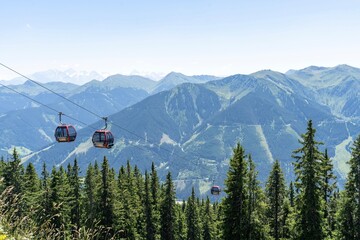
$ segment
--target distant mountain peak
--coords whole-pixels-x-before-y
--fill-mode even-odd
[[[310,66],[300,70],[301,71],[322,71],[328,69],[327,67],[317,66],[312,65]]]
[[[187,76],[181,73],[172,71],[173,72],[171,72],[166,75],[165,76],[163,79],[166,79],[170,77],[187,77]]]
[[[360,70],[356,68],[348,65],[346,64],[340,64],[342,65],[338,65],[334,67],[334,69],[339,70],[346,71],[350,71],[348,70],[352,71],[354,70],[358,71]]]

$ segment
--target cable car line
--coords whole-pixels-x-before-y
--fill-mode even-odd
[[[1,86],[14,92],[21,95],[26,98],[27,98],[32,101],[49,109],[57,113],[61,113],[60,112],[53,108],[34,99],[16,90],[5,85],[0,83]],[[66,116],[71,119],[80,123],[85,126],[90,126],[82,121],[72,117],[66,114],[62,113],[62,115]]]
[[[21,76],[35,84],[45,89],[78,107],[99,118],[105,121],[107,127],[107,117],[105,117],[101,116],[94,112],[84,107],[54,91],[47,87],[28,77],[24,75],[12,68],[0,62],[0,65],[17,74]],[[159,149],[163,150],[171,154],[172,155],[187,161],[191,163],[192,161],[186,158],[179,155],[175,152],[165,148],[161,146],[161,145],[154,142],[150,141],[139,135],[115,123],[111,121],[112,125],[116,126],[122,130],[131,134],[146,142],[150,142],[159,147]],[[11,88],[0,83],[2,86],[15,92],[29,99],[58,113],[61,113],[55,109],[34,99],[30,98],[30,97]],[[85,123],[70,116],[66,115],[62,113],[62,116],[63,115],[68,117],[71,119],[81,123],[86,126],[90,126],[89,125]],[[94,142],[94,135],[100,130],[96,130],[93,136],[93,142],[95,147],[99,147],[103,148],[105,146],[96,145]],[[198,167],[205,169],[206,171],[210,170],[200,165],[195,163]],[[113,144],[113,141],[111,146],[107,145],[106,144],[106,148],[111,148]],[[167,162],[169,163],[172,161],[170,160]],[[106,133],[102,133],[105,135],[106,137]],[[200,159],[199,155],[197,158]],[[112,139],[114,141],[113,136]],[[156,154],[160,156],[158,153]]]
[[[69,99],[54,91],[43,85],[28,77],[9,67],[0,62],[0,65],[17,74],[21,76],[39,86],[47,90],[60,97],[69,102],[86,111],[92,114],[97,117],[101,118],[103,117],[90,110],[84,107]]]

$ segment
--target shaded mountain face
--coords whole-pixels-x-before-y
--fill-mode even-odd
[[[179,198],[188,196],[193,185],[200,194],[209,194],[210,185],[214,182],[222,185],[225,178],[233,148],[238,141],[244,146],[247,154],[251,154],[257,166],[260,180],[265,183],[275,158],[280,161],[288,181],[293,178],[292,151],[300,147],[298,140],[301,134],[305,133],[308,119],[312,119],[316,131],[316,140],[324,142],[334,160],[335,168],[340,178],[345,176],[350,143],[360,132],[360,123],[354,120],[350,122],[333,114],[331,107],[317,100],[318,91],[307,87],[286,75],[270,71],[263,71],[250,75],[235,75],[223,79],[200,84],[184,83],[169,90],[160,92],[145,99],[110,116],[110,128],[116,139],[114,147],[110,150],[96,149],[92,147],[91,138],[93,130],[103,127],[103,122],[99,121],[91,126],[80,130],[76,142],[68,144],[52,144],[48,148],[30,155],[22,160],[33,161],[39,170],[43,161],[49,161],[47,166],[67,164],[77,158],[83,173],[89,162],[101,161],[105,155],[116,170],[128,160],[143,170],[149,169],[153,161],[157,167],[160,177],[164,177],[169,170],[174,176]],[[343,89],[350,95],[356,93]],[[342,87],[354,87],[350,84]]]
[[[332,68],[316,67],[310,67],[297,71],[292,70],[287,73],[288,76],[297,80],[307,87],[311,88],[317,93],[313,95],[317,102],[329,106],[333,114],[341,118],[352,119],[358,120],[360,115],[358,106],[360,93],[360,69],[345,65],[340,65]]]

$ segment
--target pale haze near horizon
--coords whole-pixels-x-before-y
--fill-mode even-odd
[[[108,74],[164,74],[174,71],[188,75],[207,74],[219,76],[226,76],[239,73],[247,74],[264,69],[285,72],[290,69],[299,69],[312,65],[330,67],[341,64],[346,64],[360,68],[360,14],[360,1],[210,1],[201,0],[195,1],[67,1],[3,1],[0,10],[0,62],[24,74],[29,74],[50,69],[64,69],[72,68],[78,70],[95,71]],[[0,66],[0,80],[7,80],[17,76],[8,70]]]

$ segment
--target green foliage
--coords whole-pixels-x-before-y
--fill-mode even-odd
[[[102,165],[101,174],[101,184],[99,193],[100,195],[99,200],[99,211],[98,213],[101,226],[103,226],[106,228],[112,228],[115,220],[114,207],[115,189],[113,176],[109,167],[108,161],[106,157],[104,157]]]
[[[213,214],[213,210],[212,210],[209,198],[207,197],[205,205],[204,213],[203,218],[203,229],[202,234],[203,240],[211,240],[216,239],[215,232],[215,218]]]
[[[160,231],[161,239],[164,240],[174,240],[175,238],[175,224],[176,220],[175,203],[175,192],[174,187],[171,176],[171,172],[169,172],[166,177],[166,181],[164,187],[163,195],[162,196],[162,200],[160,204],[160,214],[161,224]]]
[[[226,187],[225,191],[227,195],[223,201],[224,213],[223,227],[224,231],[224,239],[246,239],[248,235],[248,206],[249,202],[248,191],[248,181],[247,176],[248,172],[247,163],[245,159],[245,155],[244,150],[240,144],[238,143],[236,147],[233,151],[233,155],[230,160],[230,164],[226,180],[225,181]]]
[[[272,237],[277,240],[283,237],[284,217],[286,217],[284,210],[284,206],[286,197],[285,184],[284,176],[279,163],[277,159],[273,165],[273,167],[268,180],[266,184],[266,194],[269,204],[267,210],[267,214],[270,224],[270,232]]]
[[[81,227],[81,203],[82,199],[81,198],[79,172],[80,170],[77,163],[77,159],[74,160],[74,165],[69,167],[68,175],[68,179],[70,186],[69,199],[68,199],[70,211],[70,222],[72,226],[73,234],[72,234],[74,238],[78,238],[77,233]]]
[[[341,198],[337,220],[338,218],[338,232],[341,237],[340,239],[360,239],[360,134],[355,141],[352,148],[351,158],[349,162],[350,166],[350,170],[345,187],[345,192],[341,196]]]
[[[199,212],[198,206],[199,206],[195,198],[195,192],[194,188],[192,188],[192,192],[187,202],[186,212],[187,232],[187,239],[190,240],[200,240],[202,236],[201,234],[201,230]]]
[[[84,215],[82,218],[84,223],[86,227],[90,228],[94,228],[96,224],[99,219],[97,215],[99,206],[99,198],[97,194],[98,191],[99,193],[100,185],[100,179],[99,172],[95,170],[95,168],[91,165],[93,164],[89,164],[86,174],[85,178],[83,194],[84,194],[83,204],[82,202]]]
[[[301,135],[303,139],[299,140],[302,147],[292,152],[294,153],[293,157],[297,160],[294,164],[296,179],[295,185],[299,193],[298,193],[295,205],[299,212],[299,216],[296,222],[296,227],[298,231],[299,239],[324,239],[323,228],[323,219],[322,212],[323,208],[321,200],[322,177],[321,164],[323,157],[322,153],[318,149],[320,142],[315,141],[315,134],[316,130],[312,127],[312,121],[309,120],[306,133]]]
[[[54,168],[49,176],[44,162],[40,179],[32,164],[27,164],[25,172],[15,149],[11,161],[0,160],[0,172],[3,178],[0,188],[4,191],[0,198],[0,222],[17,240],[25,236],[34,236],[38,239],[147,239],[153,240],[166,239],[172,240],[193,239],[207,240],[217,239],[359,239],[359,221],[360,137],[355,141],[350,162],[350,170],[345,189],[341,194],[336,187],[331,160],[327,156],[327,151],[323,154],[318,151],[319,143],[314,140],[315,131],[309,121],[307,132],[302,135],[301,148],[294,151],[296,180],[295,185],[291,182],[288,190],[285,189],[284,177],[278,160],[274,164],[264,190],[260,185],[255,164],[250,155],[246,156],[240,143],[234,148],[225,182],[225,195],[222,201],[211,203],[209,199],[196,198],[194,187],[190,197],[181,203],[175,202],[175,190],[170,171],[161,187],[154,163],[151,167],[151,172],[143,175],[137,166],[131,167],[129,160],[126,165],[120,167],[118,174],[111,168],[105,156],[100,169],[97,162],[88,166],[85,177],[81,178],[77,160],[67,166],[67,170]]]
[[[336,198],[335,194],[337,189],[336,177],[333,171],[333,165],[331,160],[328,155],[327,149],[325,149],[324,157],[322,158],[321,165],[321,174],[322,180],[321,191],[323,195],[323,199],[324,205],[323,215],[325,222],[325,235],[331,238],[335,229],[334,220],[335,216],[334,205],[336,205]]]

